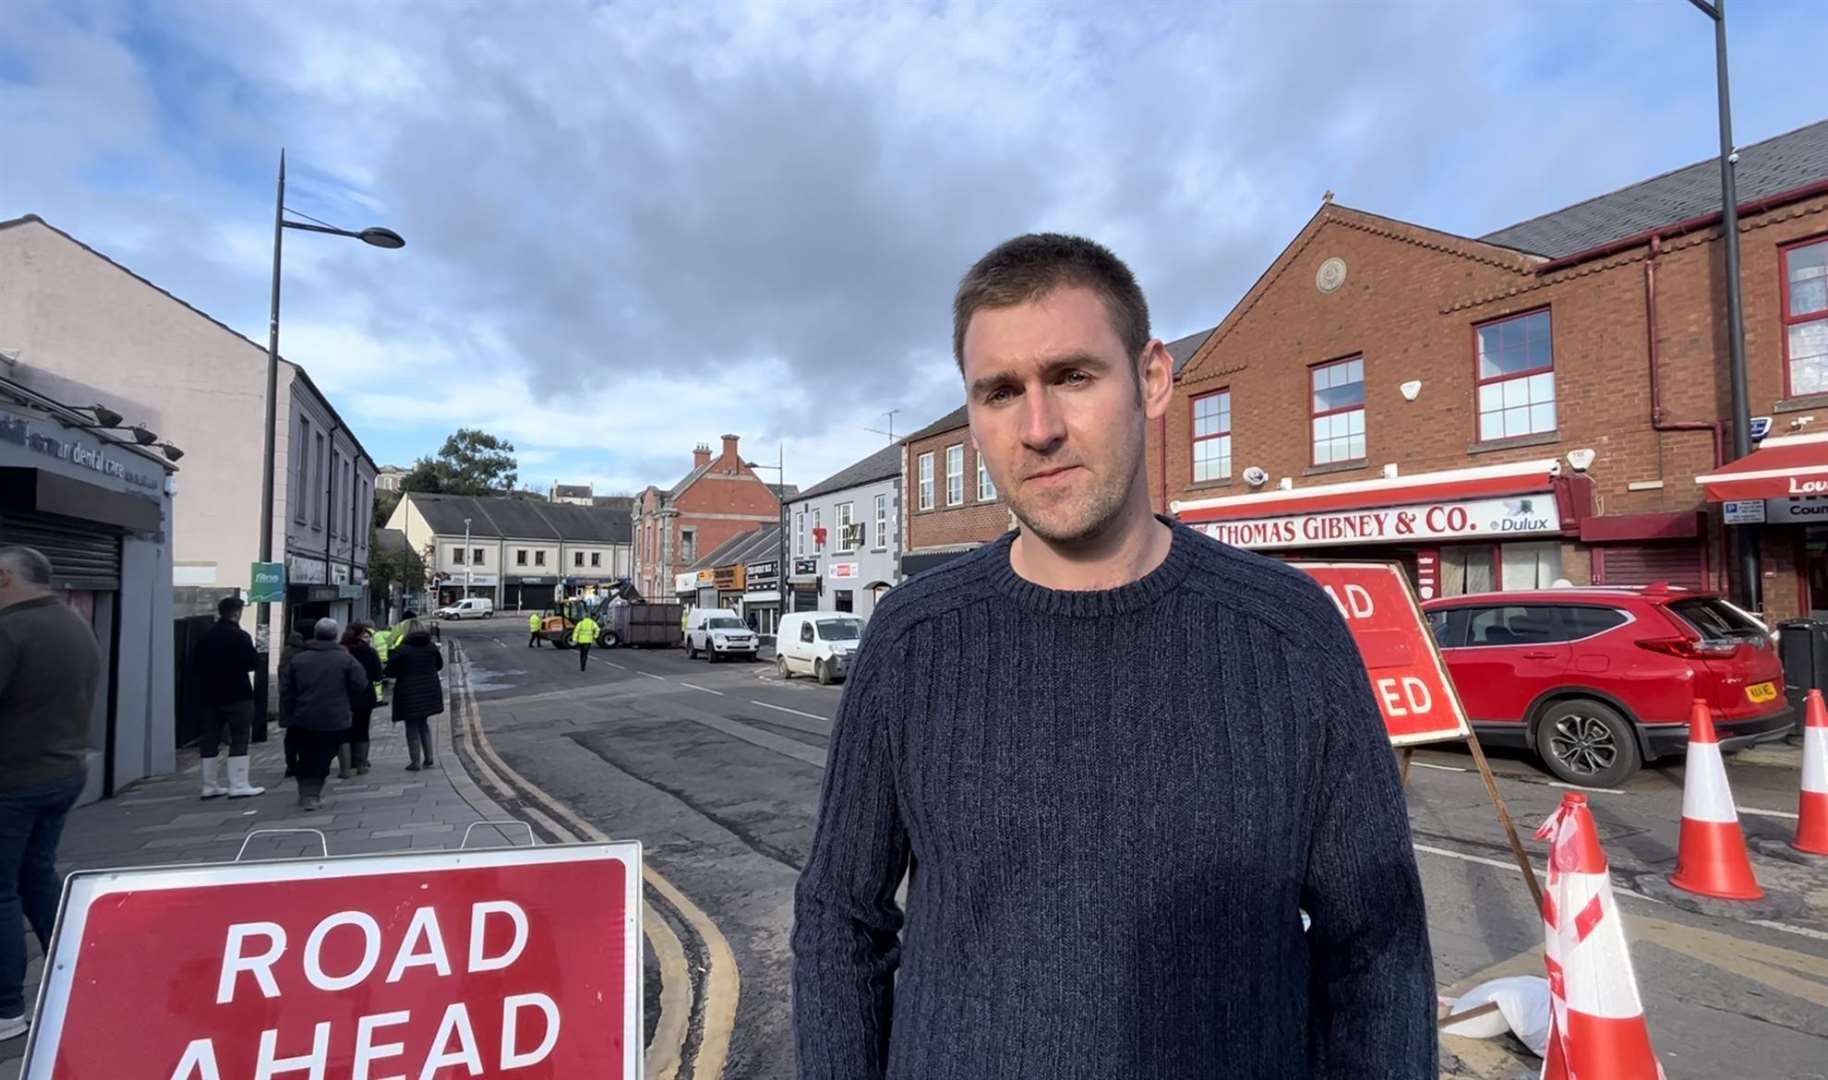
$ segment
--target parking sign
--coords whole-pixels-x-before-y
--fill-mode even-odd
[[[1471,730],[1433,636],[1402,567],[1393,563],[1348,563],[1296,562],[1291,564],[1317,580],[1343,616],[1357,644],[1393,747],[1469,737]]]
[[[641,1077],[640,849],[635,843],[423,853],[77,873],[69,881],[23,1072],[27,1080],[72,1077],[139,1077],[191,1080],[267,1077],[522,1076],[635,1079]]]

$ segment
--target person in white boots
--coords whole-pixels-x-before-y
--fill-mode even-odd
[[[192,681],[201,706],[199,744],[202,798],[258,796],[266,790],[250,782],[248,749],[254,713],[253,692],[250,677],[260,663],[250,635],[239,625],[245,604],[238,596],[228,596],[218,603],[218,620],[195,646],[192,662]],[[219,753],[225,734],[230,747],[226,763]]]
[[[42,553],[25,547],[0,547],[0,1042],[28,1032],[23,984],[27,966],[23,922],[29,921],[42,949],[48,951],[62,887],[54,859],[65,821],[86,784],[90,718],[101,668],[94,629],[53,590],[54,567]]]

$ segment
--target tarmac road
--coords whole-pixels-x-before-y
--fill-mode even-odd
[[[707,915],[730,950],[741,978],[724,1077],[791,1076],[789,946],[793,884],[808,846],[829,729],[842,688],[779,680],[768,663],[688,661],[681,650],[595,650],[582,674],[573,652],[529,648],[518,618],[508,615],[443,628],[463,649],[481,722],[494,749],[514,771],[610,837],[642,839],[649,863]],[[1679,760],[1644,770],[1621,789],[1588,793],[1619,893],[1654,1043],[1670,1076],[1828,1078],[1828,862],[1805,866],[1755,851],[1754,868],[1780,904],[1707,916],[1634,892],[1651,889],[1674,865],[1684,774]],[[1410,812],[1429,909],[1439,984],[1447,994],[1500,974],[1542,974],[1542,928],[1468,752],[1453,747],[1418,751],[1409,781]],[[1729,757],[1729,770],[1748,839],[1779,846],[1794,827],[1799,751],[1782,744]],[[1525,838],[1557,805],[1565,790],[1524,754],[1490,754],[1503,796]],[[1443,1042],[1444,1076],[1534,1077],[1540,1064],[1511,1040],[1449,1039]],[[1540,869],[1545,847],[1528,841]]]

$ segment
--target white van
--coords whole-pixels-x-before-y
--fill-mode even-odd
[[[486,618],[493,615],[493,601],[487,598],[471,597],[458,600],[455,604],[439,609],[434,613],[435,617],[456,620],[471,618]]]
[[[828,685],[847,674],[861,639],[864,623],[858,616],[839,612],[797,612],[783,616],[777,629],[776,666],[781,677],[790,678],[797,673],[812,674],[822,685]]]
[[[727,609],[701,608],[692,610],[687,616],[686,645],[688,659],[696,659],[702,652],[712,661],[725,657],[737,656],[750,660],[755,660],[759,646],[759,637],[736,613]]]

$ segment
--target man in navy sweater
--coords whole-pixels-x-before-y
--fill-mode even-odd
[[[812,847],[796,893],[794,996],[798,1074],[807,1080],[1075,1080],[1079,1078],[1435,1078],[1434,977],[1422,898],[1397,771],[1356,648],[1335,608],[1310,579],[1271,560],[1232,549],[1151,514],[1146,488],[1145,424],[1162,416],[1172,397],[1172,357],[1150,334],[1146,303],[1128,268],[1101,245],[1053,234],[1022,236],[991,251],[965,275],[954,304],[954,349],[965,382],[972,437],[1020,530],[890,591],[872,618],[835,721]],[[895,895],[907,875],[906,921]]]

